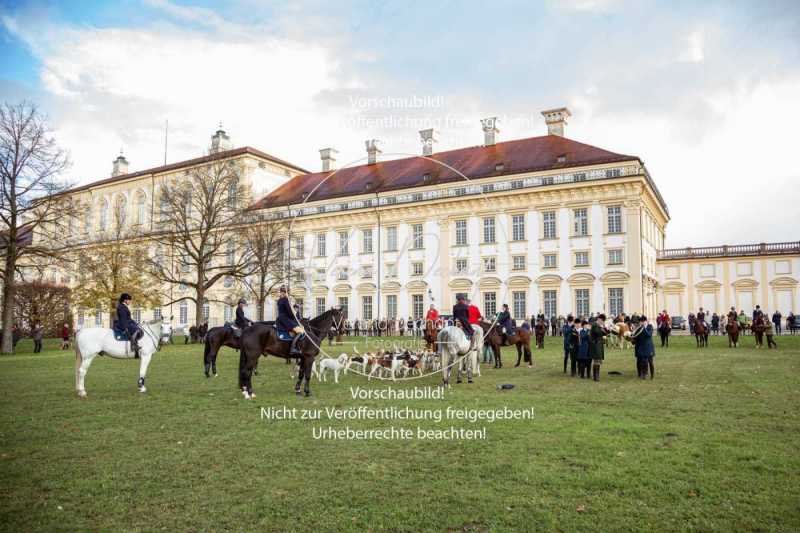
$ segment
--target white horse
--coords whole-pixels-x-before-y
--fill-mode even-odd
[[[75,339],[76,361],[76,387],[79,398],[87,395],[84,384],[86,374],[94,358],[98,355],[107,355],[116,359],[131,359],[136,356],[127,341],[119,341],[115,339],[113,330],[108,328],[84,328],[76,333]],[[146,393],[145,380],[146,372],[153,354],[160,349],[163,330],[163,326],[160,320],[149,323],[144,323],[140,326],[144,333],[139,342],[140,365],[138,386],[139,392]]]
[[[478,359],[478,354],[482,352],[483,346],[483,329],[477,325],[472,325],[473,331],[473,338],[472,342],[467,338],[463,330],[455,326],[447,326],[440,331],[437,336],[437,342],[443,375],[443,386],[448,386],[453,366],[457,366],[457,383],[461,383],[461,372],[465,370],[467,374],[468,382],[472,382],[474,373],[480,374]]]

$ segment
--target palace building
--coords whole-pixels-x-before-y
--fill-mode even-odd
[[[734,306],[748,310],[758,303],[765,309],[779,308],[784,314],[800,308],[797,286],[800,269],[800,243],[672,250],[663,249],[669,211],[654,181],[639,156],[619,154],[565,137],[569,110],[562,108],[543,111],[545,135],[502,141],[495,117],[481,120],[482,145],[436,153],[436,131],[421,130],[421,156],[382,161],[377,141],[367,141],[364,164],[337,169],[334,148],[320,149],[322,172],[311,172],[253,148],[234,148],[222,128],[214,134],[208,156],[131,173],[124,157],[116,158],[111,177],[71,190],[89,207],[70,237],[76,246],[101,246],[112,208],[126,210],[126,219],[146,230],[157,231],[158,187],[164,180],[177,178],[189,168],[219,158],[241,161],[245,181],[257,200],[242,210],[255,223],[284,222],[290,230],[286,245],[287,285],[306,315],[316,315],[332,305],[342,305],[351,319],[422,317],[431,303],[448,312],[459,293],[465,293],[489,317],[507,302],[515,319],[527,318],[541,311],[546,315],[639,312],[651,315],[666,307],[671,314],[684,315],[700,306],[718,311]],[[212,326],[230,320],[237,287],[220,282],[205,312]],[[186,325],[194,316],[193,302],[181,301],[169,311],[176,325]],[[78,325],[93,322],[103,325],[102,311],[83,310],[76,314]],[[267,319],[274,313],[274,304],[267,305]],[[164,309],[140,312],[167,315]]]

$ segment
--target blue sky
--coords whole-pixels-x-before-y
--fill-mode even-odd
[[[665,2],[610,0],[574,0],[538,2],[401,2],[173,2],[169,0],[53,2],[0,2],[0,99],[32,98],[49,116],[61,142],[72,154],[71,182],[86,182],[106,176],[116,153],[123,148],[134,170],[162,162],[164,121],[170,120],[170,161],[196,156],[207,147],[208,138],[221,120],[237,145],[250,145],[314,170],[319,169],[318,148],[337,147],[342,165],[363,158],[363,140],[380,138],[386,155],[420,152],[417,130],[432,126],[440,130],[439,150],[481,143],[480,117],[500,116],[500,140],[540,135],[546,131],[539,111],[566,104],[573,112],[566,136],[614,151],[642,156],[667,200],[673,217],[668,228],[668,246],[796,239],[799,172],[793,159],[800,113],[800,2]],[[411,108],[379,105],[384,98],[426,97],[436,104]],[[756,179],[757,194],[745,197]],[[697,232],[698,218],[709,221]]]

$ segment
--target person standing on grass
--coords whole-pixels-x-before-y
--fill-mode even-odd
[[[39,353],[42,351],[43,331],[41,324],[37,322],[32,329],[31,334],[32,338],[34,342],[34,353]]]
[[[796,330],[795,324],[797,319],[796,318],[792,311],[789,311],[786,321],[786,326],[792,336],[793,335],[795,334],[795,328]]]
[[[771,318],[772,318],[772,323],[774,324],[775,332],[778,336],[782,334],[781,325],[781,320],[782,316],[779,310],[776,310],[773,314]]]
[[[720,323],[720,319],[719,315],[715,312],[712,314],[711,323],[711,330],[714,335],[718,335],[720,333],[719,329]]]
[[[577,358],[577,362],[579,377],[582,379],[590,379],[590,367],[591,363],[590,346],[591,342],[590,335],[590,324],[586,319],[582,320],[580,325]],[[577,319],[573,322],[577,324],[578,320]]]
[[[654,366],[653,359],[655,354],[654,345],[652,339],[652,327],[648,322],[646,316],[640,316],[639,324],[635,331],[631,334],[635,347],[635,354],[637,361],[637,370],[639,379],[646,379],[649,370],[651,379],[654,379]]]
[[[606,315],[601,313],[592,325],[590,331],[590,353],[592,361],[592,374],[594,381],[599,381],[600,377],[600,368],[604,358],[604,338],[608,335],[609,331],[605,326]]]
[[[562,329],[561,334],[563,338],[563,348],[564,352],[563,367],[563,373],[566,374],[569,357],[570,357],[573,340],[572,332],[574,319],[572,315],[568,315]],[[576,376],[576,362],[573,358],[571,368],[572,376]]]
[[[69,349],[69,343],[70,333],[68,323],[64,322],[61,333],[62,342],[61,347],[62,350]]]
[[[768,345],[768,349],[772,349],[774,346],[777,350],[777,345],[774,339],[774,335],[775,331],[774,326],[771,322],[765,319],[764,321],[764,333],[766,337]]]

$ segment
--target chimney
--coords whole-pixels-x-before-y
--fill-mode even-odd
[[[497,117],[491,117],[480,120],[484,134],[484,146],[491,146],[495,145],[496,141],[496,137],[499,132],[497,125],[498,121]]]
[[[377,145],[381,141],[374,139],[365,141],[365,144],[368,156],[368,164],[373,164],[377,163],[378,156],[381,152]]]
[[[423,146],[422,155],[425,156],[431,156],[433,152],[433,144],[438,142],[438,132],[432,128],[430,129],[420,130],[419,133],[421,141]]]
[[[328,172],[336,169],[336,160],[335,155],[339,152],[333,148],[326,148],[319,150],[322,163],[322,172]]]
[[[564,130],[567,123],[567,118],[571,116],[570,111],[565,107],[557,108],[541,112],[545,119],[548,130],[548,135],[564,136]]]
[[[123,155],[120,149],[120,155],[114,160],[113,164],[112,177],[128,174],[129,163]]]
[[[220,123],[217,131],[211,138],[211,144],[209,152],[210,154],[214,154],[232,149],[233,146],[230,138],[223,129],[222,123]]]

